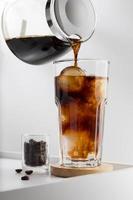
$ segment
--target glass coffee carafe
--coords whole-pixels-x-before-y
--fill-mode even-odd
[[[95,28],[96,18],[95,12],[92,3],[88,0],[47,0],[17,0],[8,4],[5,8],[3,12],[2,21],[2,28],[4,37],[7,44],[11,51],[21,60],[27,63],[36,65],[44,63],[51,61],[65,53],[69,51],[72,39],[78,39],[82,42],[86,41],[91,37],[94,32]]]

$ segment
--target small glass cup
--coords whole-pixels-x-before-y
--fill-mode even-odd
[[[61,161],[62,165],[66,166],[77,167],[95,167],[101,165],[102,153],[103,134],[104,128],[104,122],[105,106],[107,102],[107,89],[108,83],[109,61],[104,60],[78,59],[78,67],[73,67],[74,60],[69,60],[59,61],[55,62],[56,67],[55,88],[55,92],[56,104],[58,108],[59,117],[60,139]]]
[[[49,142],[48,135],[42,134],[26,134],[22,136],[22,166],[24,170],[33,170],[33,172],[37,172],[40,173],[48,170],[49,164]]]

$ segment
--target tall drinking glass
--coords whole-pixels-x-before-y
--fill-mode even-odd
[[[104,126],[104,122],[105,106],[107,102],[107,94],[108,76],[109,62],[105,60],[86,60],[78,60],[78,67],[73,67],[74,60],[69,60],[59,61],[55,62],[56,67],[55,88],[55,92],[56,104],[58,108],[59,117],[60,139],[60,147],[62,159],[61,161],[64,166],[79,167],[95,167],[101,165],[102,153],[102,146]]]

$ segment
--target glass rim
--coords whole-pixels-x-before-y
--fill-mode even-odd
[[[94,58],[90,59],[92,58],[86,58],[80,59],[81,58],[77,59],[77,61],[81,62],[79,61],[85,62],[89,61],[94,62],[104,62],[108,64],[110,64],[110,61],[106,59],[102,59],[96,58],[92,59]],[[68,62],[74,62],[74,59],[66,59],[62,60],[58,60],[53,62],[53,64],[63,63]]]
[[[31,134],[29,133],[25,133],[27,134],[22,134],[22,137],[33,137],[31,136],[35,137],[39,137],[37,136],[43,137],[41,136],[45,137],[49,137],[50,135],[51,134],[47,134],[43,133],[45,134],[41,133],[34,133],[36,134],[32,133]]]

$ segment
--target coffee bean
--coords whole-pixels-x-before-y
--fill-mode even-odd
[[[30,179],[29,178],[28,176],[25,176],[21,177],[21,181],[22,180],[26,181]]]
[[[32,139],[30,139],[29,142],[25,142],[24,145],[24,156],[25,164],[28,166],[36,167],[38,166],[42,166],[46,164],[47,158],[47,143],[44,141],[42,141],[38,142]]]
[[[24,172],[28,175],[30,175],[34,172],[32,170],[28,170]]]
[[[18,174],[22,172],[22,169],[15,169],[16,173],[18,173]]]

